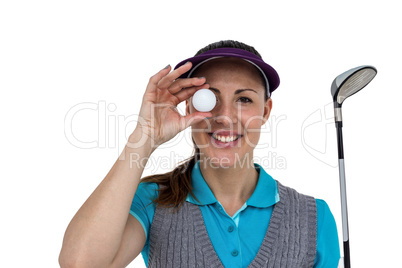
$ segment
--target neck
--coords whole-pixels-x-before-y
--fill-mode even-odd
[[[257,184],[259,175],[254,166],[252,159],[249,161],[245,161],[240,164],[238,163],[229,167],[218,167],[203,157],[200,162],[200,170],[204,178],[217,200],[223,205],[242,206],[253,193]]]

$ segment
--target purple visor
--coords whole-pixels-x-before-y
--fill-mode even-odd
[[[199,55],[187,59],[182,61],[176,65],[174,69],[176,69],[184,64],[189,61],[192,62],[193,66],[189,71],[180,76],[180,78],[184,78],[191,77],[192,73],[201,65],[210,60],[223,57],[234,57],[243,59],[255,66],[261,73],[265,80],[268,96],[269,97],[274,90],[279,86],[280,80],[278,75],[274,68],[269,65],[256,55],[250,52],[246,51],[242,49],[232,48],[218,48],[211,50],[207,51]]]

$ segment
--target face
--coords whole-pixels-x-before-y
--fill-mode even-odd
[[[251,64],[241,59],[233,58],[223,58],[209,61],[198,68],[195,72],[193,76],[198,77],[205,77],[216,97],[217,101],[216,105],[212,111],[212,118],[203,120],[203,121],[192,126],[192,135],[193,139],[201,153],[201,157],[220,167],[230,167],[236,164],[248,164],[253,157],[253,150],[257,146],[259,139],[262,125],[267,121],[272,107],[272,103],[271,99],[265,100],[265,90],[264,83],[258,70]],[[191,98],[186,101],[186,114],[197,112],[192,104]]]

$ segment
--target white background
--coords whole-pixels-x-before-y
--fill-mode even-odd
[[[1,219],[0,223],[1,267],[57,267],[64,232],[70,220],[111,168],[124,145],[126,137],[135,127],[135,115],[139,112],[142,96],[150,76],[169,64],[173,66],[209,43],[226,39],[234,39],[253,45],[281,76],[281,85],[273,95],[272,117],[261,137],[261,143],[269,143],[268,147],[255,149],[255,156],[269,161],[262,164],[273,177],[301,192],[326,200],[336,219],[341,240],[341,220],[335,131],[330,91],[331,82],[339,74],[353,67],[368,64],[378,68],[378,75],[366,88],[346,101],[343,106],[345,159],[349,212],[351,258],[353,267],[401,267],[400,244],[402,239],[400,209],[400,186],[401,134],[400,121],[402,48],[400,5],[397,1],[190,1],[3,1],[0,5],[0,59],[1,173],[0,177]],[[166,172],[193,153],[188,129],[155,152],[144,175]],[[71,112],[77,104],[96,108],[77,112],[71,119]],[[84,149],[77,141],[95,142],[94,148]],[[129,267],[145,267],[140,255]],[[165,166],[157,164],[158,159],[174,159]],[[75,141],[66,133],[74,133]]]

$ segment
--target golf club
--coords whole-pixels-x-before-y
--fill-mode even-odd
[[[377,72],[376,68],[372,66],[364,65],[349,70],[336,77],[331,86],[331,92],[334,104],[335,124],[337,131],[338,157],[340,185],[342,220],[343,240],[344,258],[344,268],[350,268],[350,254],[349,241],[348,218],[347,205],[345,172],[343,147],[342,128],[342,117],[341,108],[344,100],[364,88],[376,76]]]

